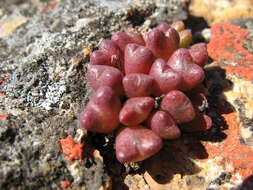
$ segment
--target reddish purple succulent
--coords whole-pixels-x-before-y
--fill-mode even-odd
[[[143,160],[153,155],[159,151],[162,147],[162,142],[161,138],[152,131],[144,127],[139,125],[140,126],[128,127],[124,128],[117,134],[116,139],[115,145],[116,153],[117,160],[123,163],[126,162],[135,162]]]
[[[99,48],[99,50],[95,51],[91,54],[90,59],[91,64],[96,65],[106,65],[116,67],[122,71],[123,71],[123,64],[124,66],[123,59],[123,53],[115,42],[111,40],[103,40],[100,45]]]
[[[126,32],[117,32],[112,35],[112,39],[118,46],[119,47],[121,48],[122,52],[124,52],[125,46],[130,43],[134,43],[142,46],[145,46],[145,42],[141,34],[135,31],[128,31]]]
[[[148,74],[151,67],[155,58],[152,53],[147,47],[138,45],[138,44],[131,43],[125,46],[125,62],[124,64],[125,74],[138,73]]]
[[[189,98],[182,92],[178,90],[174,90],[167,93],[162,100],[160,107],[160,109],[169,113],[173,118],[176,123],[185,123],[193,120],[195,117],[196,116],[194,108]]]
[[[173,139],[178,138],[181,134],[181,133],[178,127],[173,119],[169,113],[164,111],[159,110],[157,111],[151,115],[147,122],[147,127],[148,127],[153,131],[160,137],[164,139]]]
[[[153,77],[154,79],[154,85],[153,94],[157,96],[164,94],[173,90],[179,89],[182,83],[182,75],[178,72],[170,68],[163,59],[157,59],[153,64],[150,70],[150,71],[149,75]]]
[[[155,28],[165,33],[168,29],[172,28],[171,27],[168,23],[164,22],[161,23]]]
[[[205,43],[198,43],[190,47],[189,51],[192,57],[195,64],[197,64],[202,67],[207,63],[208,59],[207,47]]]
[[[201,84],[205,77],[203,67],[207,63],[208,57],[206,45],[203,43],[196,44],[189,47],[192,41],[192,35],[190,30],[186,29],[182,21],[178,21],[171,24],[166,23],[162,23],[146,34],[145,39],[141,33],[136,31],[117,32],[113,34],[111,39],[107,39],[102,41],[98,49],[91,54],[90,59],[91,64],[88,68],[87,79],[92,89],[95,91],[80,116],[80,124],[89,131],[103,133],[110,133],[119,128],[116,133],[116,139],[115,144],[116,156],[119,162],[134,162],[141,161],[157,153],[163,147],[162,139],[172,140],[179,137],[183,131],[188,132],[206,130],[210,128],[212,124],[211,119],[201,110],[206,100],[206,90]]]
[[[90,85],[95,92],[99,87],[106,86],[108,86],[112,88],[117,94],[121,96],[124,95],[124,92],[122,83],[123,75],[121,71],[116,68],[105,65],[91,65],[88,70],[87,75],[87,80]]]
[[[152,109],[154,105],[155,101],[153,98],[149,97],[135,97],[127,100],[123,106],[119,115],[119,118],[120,122],[126,126],[134,126],[139,124],[145,120],[148,116]]]
[[[203,69],[193,61],[193,59],[188,49],[184,48],[179,48],[181,49],[177,49],[170,58],[167,63],[169,67],[171,67],[173,70],[178,72],[183,77],[182,82],[179,89],[185,91],[192,89],[202,83],[205,77],[205,75]]]
[[[115,92],[110,87],[106,86],[102,86],[94,93],[90,99],[90,100],[85,109],[80,116],[80,124],[88,130],[96,132],[105,133],[109,133],[116,129],[117,128],[119,124],[119,120],[118,116],[121,108],[121,103],[119,98]]]
[[[126,75],[123,79],[123,86],[127,97],[142,97],[149,96],[152,94],[154,86],[154,80],[151,76],[144,74],[138,73],[134,73],[136,74],[130,74]]]
[[[167,37],[164,32],[163,32],[158,29],[154,29],[147,34],[146,42],[146,46],[150,49],[156,58],[161,58],[167,61],[172,54],[177,48],[177,46],[175,46],[173,36],[169,36]]]

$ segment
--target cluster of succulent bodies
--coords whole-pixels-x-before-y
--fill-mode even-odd
[[[128,162],[135,162],[143,160],[157,153],[162,147],[163,143],[162,139],[173,139],[177,138],[181,135],[181,131],[194,131],[205,130],[210,128],[212,121],[200,108],[205,100],[206,90],[202,84],[205,77],[203,67],[206,63],[208,59],[206,44],[200,43],[193,45],[189,47],[192,40],[191,31],[185,29],[184,22],[178,21],[171,24],[162,23],[150,31],[143,34],[133,30],[114,33],[110,39],[103,40],[99,45],[99,49],[93,52],[90,57],[90,63],[87,73],[87,79],[94,92],[80,116],[80,122],[83,127],[90,131],[101,133],[109,133],[116,131],[115,149],[117,160],[123,163]]]

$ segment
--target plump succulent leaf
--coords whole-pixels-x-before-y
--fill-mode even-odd
[[[186,91],[191,89],[199,85],[203,81],[205,76],[204,72],[202,68],[196,64],[194,62],[190,54],[188,49],[182,48],[178,49],[177,49],[170,58],[167,63],[171,68],[181,74],[181,75],[183,79],[180,88],[181,90]]]
[[[194,63],[195,63],[200,66],[203,67],[207,63],[208,59],[208,55],[207,48],[205,43],[198,43],[190,47],[189,51],[191,56],[192,56]]]
[[[113,131],[118,127],[119,123],[119,113],[121,108],[121,104],[120,100],[118,96],[110,87],[106,86],[102,86],[92,95],[88,103],[81,114],[79,120],[81,125],[85,128],[90,131],[102,133],[109,133]]]
[[[150,116],[149,120],[148,118],[147,126],[160,137],[164,139],[174,139],[178,138],[181,134],[181,133],[178,127],[169,113],[159,110],[158,110]]]
[[[157,96],[159,96],[162,94],[164,94],[172,90],[175,90],[180,88],[182,83],[182,77],[180,73],[172,69],[167,65],[165,61],[161,59],[157,59],[153,64],[150,71],[149,75],[153,77],[154,79],[154,85],[153,94]]]
[[[130,74],[126,75],[123,79],[123,85],[125,93],[127,97],[141,97],[150,96],[152,92],[153,88],[154,81],[152,77],[148,75],[144,74],[143,74],[133,73],[135,74]]]
[[[108,86],[112,88],[118,95],[123,96],[124,94],[123,86],[122,83],[123,75],[121,71],[120,71],[116,68],[110,66],[100,65],[92,65],[88,68],[87,75],[87,80],[90,85],[93,89],[94,90],[96,90],[102,86]]]
[[[126,74],[137,73],[139,73],[148,74],[153,62],[155,58],[152,53],[147,47],[138,45],[133,43],[130,43],[129,45],[128,43],[125,49],[125,66],[124,64],[125,72]]]
[[[171,27],[168,23],[164,22],[161,23],[155,28],[165,33],[168,29],[172,28]]]
[[[124,52],[125,48],[126,45],[130,43],[134,43],[140,45],[145,46],[145,42],[142,36],[139,32],[135,31],[130,31],[124,32],[120,31],[122,32],[117,32],[113,34],[111,39],[121,48],[122,52]]]
[[[185,48],[189,47],[192,42],[192,34],[191,30],[187,29],[186,30],[180,31],[179,34],[180,38],[179,47],[181,48]]]
[[[173,42],[174,46],[172,47],[175,47],[175,50],[179,47],[180,39],[179,33],[173,28],[172,27],[170,28],[165,32],[165,35],[168,39],[169,37]]]
[[[194,108],[189,98],[182,92],[177,90],[173,90],[168,93],[163,97],[160,107],[160,109],[169,113],[173,118],[176,123],[184,123],[192,121],[195,117],[196,116]]]
[[[110,54],[109,56],[107,53],[106,53],[100,50],[97,50],[93,52],[92,53],[90,57],[90,61],[92,65],[103,65],[115,66],[113,65],[112,65],[111,60]]]
[[[146,41],[146,45],[153,53],[156,58],[161,58],[167,61],[172,54],[177,48],[174,43],[174,39],[170,36],[166,37],[164,33],[164,32],[161,31],[157,29],[154,29],[148,33],[147,36]]]
[[[121,70],[123,70],[123,64],[124,66],[123,59],[124,61],[123,53],[114,41],[105,39],[101,42],[99,46],[99,50],[100,50],[109,56],[110,60],[110,65],[116,67]]]
[[[136,126],[129,128],[127,127],[123,129],[117,134],[116,139],[115,145],[116,153],[117,160],[122,163],[134,162],[141,161],[150,157],[158,152],[161,148],[163,144],[161,138],[158,136],[151,130],[139,125],[140,126]]]
[[[177,22],[173,22],[171,25],[171,27],[178,31],[179,32],[184,30],[185,28],[185,26],[183,22],[181,21],[175,21]]]
[[[120,112],[119,116],[120,122],[126,126],[134,126],[139,124],[145,120],[147,118],[153,107],[155,102],[153,98],[149,97],[135,97],[127,100],[123,106],[122,110]]]

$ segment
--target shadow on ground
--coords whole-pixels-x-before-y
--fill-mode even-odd
[[[238,189],[243,190],[251,190],[253,187],[253,175],[250,175],[249,177],[244,180],[242,184]]]

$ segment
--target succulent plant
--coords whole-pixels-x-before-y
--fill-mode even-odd
[[[115,145],[116,156],[119,162],[135,162],[143,160],[157,153],[163,147],[162,139],[166,139],[171,140],[180,137],[182,132],[188,132],[206,130],[210,128],[212,124],[211,119],[201,110],[201,105],[205,99],[206,89],[201,85],[205,77],[203,68],[208,59],[206,44],[200,43],[190,46],[192,42],[192,37],[191,30],[187,29],[182,21],[178,21],[171,24],[166,23],[162,23],[147,33],[144,38],[141,33],[134,30],[124,32],[122,31],[114,33],[111,39],[107,39],[102,41],[98,49],[91,54],[90,59],[90,63],[87,74],[87,80],[94,92],[89,102],[80,115],[80,122],[83,127],[92,132],[105,133],[110,133],[114,131],[116,136]]]

